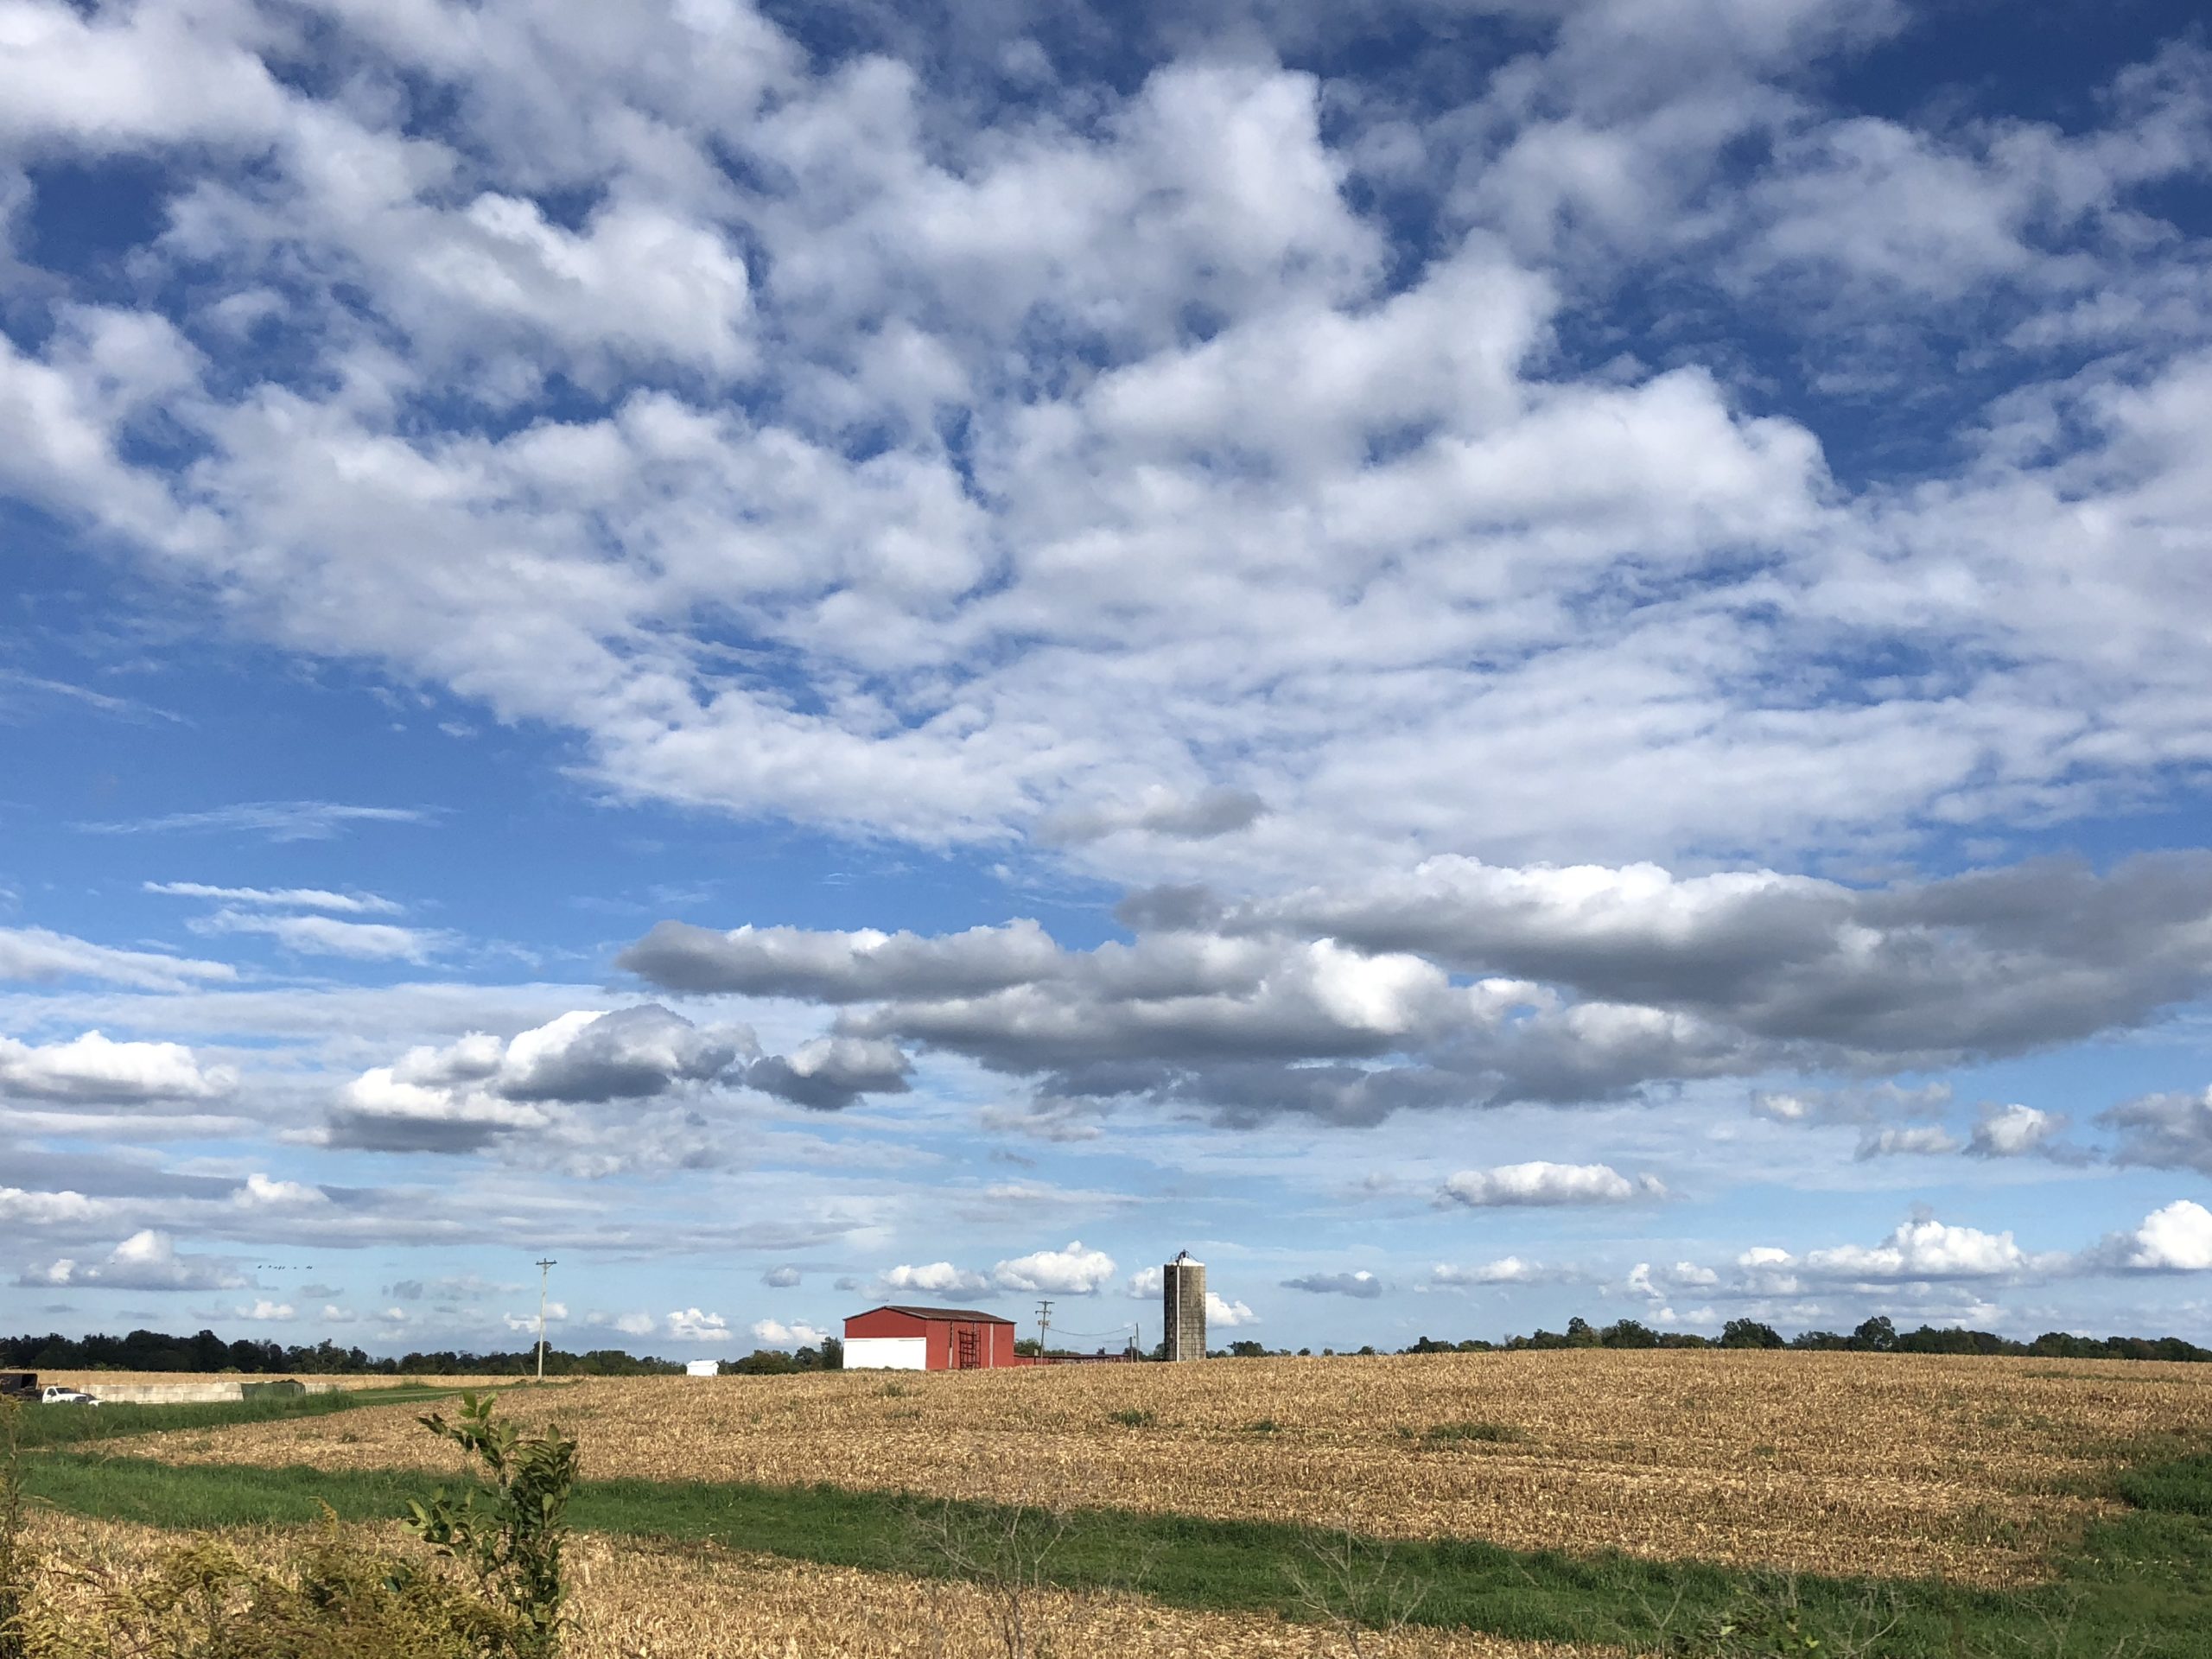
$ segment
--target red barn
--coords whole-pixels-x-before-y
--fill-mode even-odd
[[[844,1365],[847,1370],[877,1369],[940,1370],[1013,1367],[1015,1363],[1015,1325],[1009,1319],[981,1311],[886,1305],[844,1320]]]

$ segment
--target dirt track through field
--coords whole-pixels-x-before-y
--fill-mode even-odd
[[[1796,1353],[1584,1351],[1061,1369],[930,1376],[852,1373],[773,1378],[605,1380],[513,1401],[518,1415],[554,1420],[582,1440],[587,1477],[798,1484],[1338,1525],[1382,1536],[1473,1536],[1521,1548],[1605,1549],[1805,1571],[1943,1577],[1993,1586],[2038,1579],[2050,1554],[2108,1505],[2092,1495],[2133,1442],[2162,1433],[2212,1446],[2212,1366]],[[179,1460],[451,1470],[448,1452],[414,1424],[415,1410],[367,1408],[332,1419],[167,1434],[132,1442],[131,1453]]]

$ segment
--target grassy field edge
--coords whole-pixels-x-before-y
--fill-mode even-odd
[[[38,1406],[21,1408],[15,1423],[15,1443],[24,1451],[65,1447],[171,1431],[222,1428],[334,1414],[373,1408],[423,1404],[453,1397],[463,1390],[449,1386],[401,1385],[376,1390],[336,1390],[317,1394],[257,1397],[234,1401],[104,1404],[99,1407]]]
[[[2106,1655],[2120,1648],[2140,1659],[2184,1659],[2205,1651],[2200,1631],[2212,1628],[2212,1459],[2196,1456],[2145,1464],[2120,1473],[2115,1487],[2135,1508],[2093,1526],[2054,1584],[2015,1592],[1971,1590],[1932,1581],[1769,1575],[1698,1562],[1512,1550],[1478,1541],[1398,1541],[1329,1536],[1296,1527],[1103,1509],[1073,1510],[1051,1522],[1049,1550],[1035,1510],[831,1487],[607,1480],[580,1486],[570,1515],[579,1530],[758,1553],[835,1566],[973,1579],[1026,1568],[1065,1588],[1119,1588],[1179,1607],[1460,1627],[1516,1639],[1652,1644],[1745,1610],[1793,1609],[1808,1631],[1883,1633],[1878,1651],[1906,1659],[1960,1655]],[[172,1464],[79,1451],[56,1451],[24,1459],[26,1491],[64,1510],[173,1529],[313,1522],[327,1506],[345,1521],[389,1519],[435,1482],[420,1471],[349,1471]]]

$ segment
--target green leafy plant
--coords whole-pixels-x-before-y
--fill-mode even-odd
[[[512,1422],[497,1418],[493,1396],[463,1394],[455,1421],[434,1412],[417,1420],[430,1432],[459,1445],[480,1465],[486,1480],[455,1498],[441,1488],[427,1502],[410,1502],[408,1525],[423,1541],[472,1572],[487,1600],[513,1618],[518,1631],[512,1646],[519,1659],[547,1659],[557,1652],[566,1616],[562,1556],[568,1529],[564,1516],[578,1476],[577,1443],[552,1428],[540,1435],[523,1435]]]
[[[1125,1408],[1108,1414],[1108,1421],[1120,1426],[1133,1428],[1150,1427],[1156,1424],[1156,1415],[1152,1410],[1137,1408]]]
[[[1796,1579],[1785,1575],[1754,1575],[1729,1606],[1693,1619],[1685,1627],[1671,1616],[1655,1620],[1669,1633],[1658,1650],[1675,1659],[1882,1659],[1898,1622],[1899,1608],[1893,1591],[1870,1586],[1857,1604],[1829,1608],[1823,1618],[1802,1603]]]

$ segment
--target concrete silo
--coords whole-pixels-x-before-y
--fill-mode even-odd
[[[1183,1251],[1163,1268],[1163,1316],[1165,1358],[1169,1361],[1202,1360],[1206,1355],[1206,1291],[1205,1266]]]

